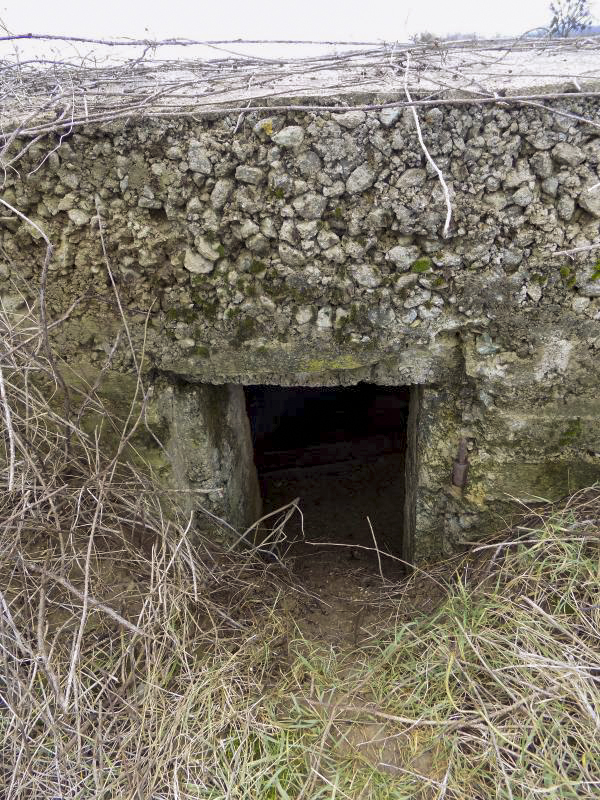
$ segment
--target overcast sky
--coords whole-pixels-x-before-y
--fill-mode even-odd
[[[497,34],[517,34],[548,23],[550,19],[549,0],[209,0],[66,0],[0,0],[0,18],[11,33],[33,32],[104,37],[184,37],[198,39],[242,38],[331,39],[406,41],[415,33],[430,31],[438,35],[461,32],[490,36]],[[600,0],[593,0],[591,7],[597,22]]]

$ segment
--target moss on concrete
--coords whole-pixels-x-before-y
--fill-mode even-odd
[[[411,267],[411,272],[415,273],[420,274],[427,272],[432,268],[432,260],[428,257],[422,257],[414,261]]]
[[[359,360],[354,356],[349,354],[345,354],[328,359],[312,359],[307,363],[305,367],[300,367],[305,371],[311,373],[324,373],[333,370],[352,370],[364,366],[364,363]]]

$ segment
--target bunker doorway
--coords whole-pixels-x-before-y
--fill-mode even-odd
[[[245,386],[245,392],[256,463],[265,514],[299,497],[303,518],[304,539],[299,515],[295,515],[286,528],[289,543],[288,554],[298,558],[314,558],[326,552],[329,559],[347,559],[370,569],[377,565],[373,534],[380,550],[402,557],[406,443],[411,391],[408,387],[387,387],[370,384],[359,384],[351,387],[297,387]],[[399,574],[399,563],[383,557],[385,574],[391,577]]]

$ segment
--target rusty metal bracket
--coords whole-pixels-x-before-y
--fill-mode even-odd
[[[465,438],[461,438],[459,443],[458,452],[458,456],[453,465],[452,474],[452,485],[456,486],[462,489],[466,486],[469,466],[467,451],[467,441]]]

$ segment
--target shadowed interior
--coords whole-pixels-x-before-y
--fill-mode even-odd
[[[374,552],[361,549],[375,547],[367,516],[379,548],[397,555],[401,553],[404,494],[404,468],[410,391],[408,387],[384,387],[368,383],[349,387],[294,387],[246,386],[245,390],[257,469],[266,514],[299,496],[304,519],[304,538],[299,516],[295,516],[286,529],[295,557],[315,553],[315,547],[304,544],[302,540],[319,543],[321,549],[329,543],[340,554],[366,563],[376,557]]]

